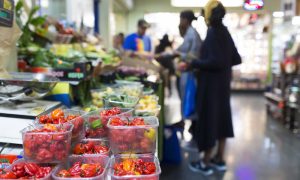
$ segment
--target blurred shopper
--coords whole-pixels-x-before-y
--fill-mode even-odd
[[[180,13],[180,18],[179,31],[184,40],[181,46],[177,49],[177,53],[180,57],[180,61],[188,62],[192,60],[193,59],[199,58],[199,54],[202,42],[200,36],[196,30],[192,25],[192,21],[197,20],[197,17],[195,17],[194,12],[190,10],[185,10]],[[191,113],[186,113],[186,108],[185,103],[191,105],[195,107],[195,104],[190,104],[193,102],[187,102],[190,100],[185,98],[187,93],[186,90],[192,90],[191,88],[187,88],[187,82],[190,81],[196,81],[194,74],[191,70],[190,72],[184,72],[179,75],[177,79],[177,84],[181,101],[182,120],[178,123],[174,125],[182,128],[184,127],[184,119],[192,119],[192,125],[191,129],[192,135],[194,130],[195,124],[194,122],[196,114],[195,112]]]
[[[170,52],[174,51],[172,49],[172,43],[169,39],[169,37],[166,33],[160,41],[160,43],[155,49],[155,53],[157,57],[156,59],[164,68],[168,70],[168,73],[166,79],[166,84],[168,88],[169,92],[170,97],[172,93],[171,82],[171,76],[176,74],[175,73],[174,60],[175,56]]]
[[[137,32],[131,34],[126,37],[124,42],[123,46],[126,52],[131,56],[137,56],[143,58],[151,58],[152,56],[151,52],[152,50],[152,45],[150,37],[146,35],[146,32],[147,30],[150,26],[151,25],[144,20],[145,19],[140,19],[137,24]]]
[[[118,33],[118,34],[114,36],[113,43],[113,48],[118,51],[118,53],[122,54],[124,51],[123,45],[124,41],[124,34],[122,33]]]
[[[181,70],[188,69],[198,70],[197,80],[198,79],[197,109],[199,117],[196,128],[197,132],[196,139],[199,151],[200,152],[204,152],[204,159],[189,163],[189,168],[193,171],[199,172],[205,175],[209,175],[213,173],[212,165],[218,170],[222,171],[226,170],[226,165],[224,159],[224,154],[226,142],[226,138],[234,137],[230,101],[230,85],[232,74],[232,66],[237,65],[241,63],[241,58],[236,48],[228,29],[223,25],[222,21],[226,11],[223,5],[218,0],[210,0],[205,7],[203,13],[208,27],[207,36],[201,49],[201,57],[189,64],[185,63],[181,63],[179,66]],[[217,153],[212,157],[212,151],[218,141],[218,146]]]

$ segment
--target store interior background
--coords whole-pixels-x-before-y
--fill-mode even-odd
[[[273,120],[282,115],[276,111],[271,113],[273,117],[267,116],[266,106],[267,102],[264,96],[264,92],[271,89],[274,75],[280,71],[280,63],[284,57],[284,50],[292,35],[299,34],[300,17],[292,15],[286,20],[284,16],[283,0],[265,0],[264,9],[257,11],[247,11],[240,7],[227,7],[227,13],[224,23],[228,26],[243,60],[243,64],[234,69],[234,73],[232,87],[234,91],[232,101],[236,138],[229,141],[227,156],[229,170],[224,174],[217,174],[207,179],[294,179],[300,179],[300,151],[299,119],[293,126],[289,124]],[[173,7],[170,0],[42,0],[38,1],[32,0],[27,0],[30,5],[40,3],[41,8],[41,14],[46,14],[62,20],[66,20],[79,26],[82,19],[85,26],[92,32],[95,28],[94,3],[98,4],[99,16],[98,20],[100,33],[103,38],[103,46],[111,49],[113,36],[120,32],[127,34],[135,32],[138,19],[144,18],[152,25],[148,32],[157,46],[158,40],[167,32],[177,45],[182,41],[178,33],[179,16],[180,10],[191,9],[199,13],[200,7]],[[182,149],[183,162],[178,165],[162,164],[162,179],[206,179],[198,174],[190,172],[187,167],[189,160],[197,157],[197,153],[191,153]],[[166,123],[171,124],[181,119],[179,112],[179,102],[178,95],[174,94],[166,99]],[[199,18],[193,25],[198,31],[204,40],[207,28],[203,19]],[[16,70],[14,61],[8,70]],[[184,134],[185,138],[190,138],[189,134]],[[232,2],[237,0],[226,0]]]

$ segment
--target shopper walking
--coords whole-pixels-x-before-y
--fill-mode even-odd
[[[200,153],[204,151],[204,159],[189,163],[189,168],[194,171],[199,172],[205,175],[209,175],[213,173],[211,165],[215,166],[217,170],[226,170],[226,165],[224,159],[224,153],[226,145],[226,138],[234,137],[230,103],[230,85],[232,72],[231,67],[241,63],[241,58],[238,53],[228,29],[223,25],[222,20],[225,15],[226,11],[222,3],[216,0],[210,0],[204,8],[204,13],[205,20],[208,26],[207,36],[201,49],[201,54],[200,59],[196,60],[189,64],[185,63],[181,63],[179,66],[181,70],[190,69],[198,70],[198,85],[197,104],[198,118],[196,129],[196,139],[198,147]],[[217,152],[212,159],[212,151],[218,141],[218,147]]]
[[[181,61],[186,62],[190,62],[192,59],[199,58],[200,49],[202,42],[202,41],[199,34],[196,30],[192,25],[192,21],[197,20],[197,17],[195,17],[194,12],[190,10],[185,10],[180,13],[180,18],[179,31],[184,40],[181,46],[178,48],[176,53],[179,55]],[[194,74],[191,70],[190,72],[182,72],[177,78],[177,83],[179,94],[181,101],[181,108],[182,120],[178,123],[177,123],[173,126],[183,128],[184,124],[184,119],[190,119],[195,120],[195,113],[185,113],[184,110],[184,102],[190,101],[189,100],[185,98],[186,92],[187,94],[186,90],[191,90],[186,87],[188,79],[190,80],[194,79],[195,80]],[[191,103],[193,102],[188,102]]]

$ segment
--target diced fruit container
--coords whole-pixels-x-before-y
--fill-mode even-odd
[[[146,125],[136,126],[114,126],[110,125],[112,118],[108,121],[109,134],[109,138],[111,150],[113,154],[141,154],[156,153],[156,142],[159,123],[157,117],[151,116],[149,117],[142,117],[144,120]],[[127,121],[131,121],[136,117],[127,118],[123,117],[120,119]]]
[[[110,152],[110,150],[109,141],[106,139],[83,139],[82,141],[76,144],[72,147],[72,156],[76,157],[77,156],[83,156],[83,157],[87,156],[101,155],[105,155],[109,156]],[[106,152],[94,153],[84,153],[82,154],[77,152],[85,151],[83,149],[87,148],[85,146],[81,147],[80,144],[85,144],[89,145],[90,144],[88,143],[92,143],[92,145],[98,146],[102,146],[107,147],[107,151]],[[87,146],[89,147],[91,146]]]
[[[133,109],[131,108],[120,108],[121,112],[122,113],[117,115],[111,116],[106,116],[102,115],[101,117],[100,113],[105,110],[112,109],[110,108],[105,108],[107,109],[102,108],[95,111],[91,112],[85,115],[84,118],[87,124],[86,129],[86,138],[107,138],[108,136],[108,130],[107,125],[109,118],[116,116],[132,117],[133,113]]]
[[[116,92],[121,94],[130,96],[135,97],[140,97],[142,94],[144,85],[140,84],[138,85],[118,85],[116,89]]]
[[[56,168],[57,167],[52,164],[38,164],[39,166],[44,167],[52,167],[52,169],[50,173],[46,176],[43,178],[39,178],[39,180],[51,180],[52,171],[53,172],[54,172]],[[28,163],[33,161],[28,161],[24,159],[20,159],[13,162],[15,163],[11,164],[8,168],[4,169],[11,172],[14,166],[22,163]]]
[[[97,156],[88,156],[90,157],[85,156],[81,156],[77,157],[71,156],[70,155],[68,163],[64,165],[63,164],[58,166],[54,172],[52,174],[52,179],[57,180],[98,180],[106,180],[108,165],[109,167],[109,157],[105,155],[101,155]],[[77,178],[65,178],[57,176],[57,175],[61,170],[65,169],[69,169],[75,162],[87,163],[94,164],[92,163],[97,163],[101,165],[104,169],[103,173],[99,175],[94,177],[84,178],[83,177]]]
[[[111,180],[159,180],[159,175],[160,177],[161,171],[160,164],[158,158],[152,155],[140,154],[139,155],[135,154],[130,154],[132,155],[119,155],[112,157],[111,158],[110,163],[110,167],[111,167],[108,172],[108,176],[111,177]],[[146,162],[154,162],[156,167],[156,170],[154,174],[146,175],[134,175],[118,176],[114,174],[114,170],[113,168],[115,163],[120,163],[125,159],[128,158],[132,158],[141,159]]]
[[[67,123],[66,124],[56,125],[51,125],[55,127],[59,130],[56,132],[30,132],[36,129],[41,129],[45,127],[49,127],[49,125],[40,125],[30,126],[26,128],[21,131],[22,135],[23,142],[24,158],[31,161],[38,163],[57,163],[64,162],[68,157],[70,151],[71,145],[71,140],[72,134],[73,124]]]
[[[134,108],[137,104],[140,98],[131,96],[124,95],[114,94],[116,95],[111,95],[109,96],[105,99],[104,100],[105,107],[112,107],[129,108]]]
[[[114,86],[109,86],[99,89],[93,89],[90,91],[92,99],[93,106],[94,105],[98,107],[98,108],[102,108],[104,106],[103,102],[104,104],[104,99],[108,96],[114,94],[115,94]]]
[[[63,124],[65,124],[72,123],[74,126],[72,133],[72,143],[74,143],[78,142],[83,139],[84,139],[85,135],[85,124],[83,116],[86,114],[84,111],[80,111],[67,109],[63,109],[62,108],[64,115],[65,118],[70,115],[73,115],[78,116],[74,118]],[[39,120],[42,115],[36,118],[36,122],[37,124],[41,124],[41,122]],[[51,117],[51,113],[47,114],[45,114]]]
[[[139,107],[139,105],[137,105],[135,110],[134,112],[135,116],[158,116],[159,113],[161,109],[161,106],[159,105],[155,105],[157,106],[153,109],[145,109],[141,110]]]

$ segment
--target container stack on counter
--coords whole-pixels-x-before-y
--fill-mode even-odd
[[[98,107],[96,111],[84,112],[64,109],[57,109],[48,114],[37,117],[35,123],[21,131],[23,140],[23,154],[24,158],[17,161],[0,173],[0,179],[18,179],[22,178],[41,179],[53,179],[57,180],[66,179],[89,179],[93,180],[116,179],[128,180],[135,179],[158,180],[161,172],[159,161],[155,154],[157,150],[157,138],[159,122],[157,117],[160,110],[158,103],[158,97],[138,83],[131,84],[122,82],[121,84],[110,86],[97,90],[92,90],[91,94],[94,99],[93,103]]]

